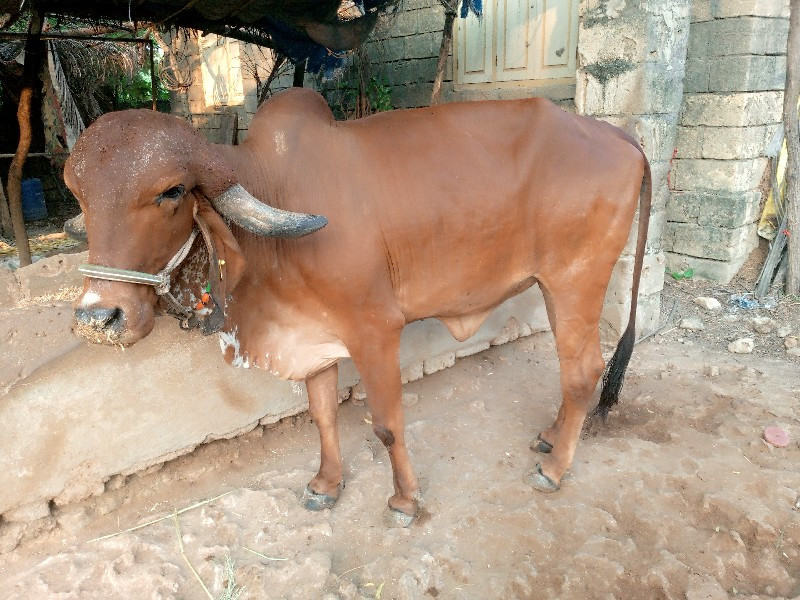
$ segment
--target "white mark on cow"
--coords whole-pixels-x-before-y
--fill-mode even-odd
[[[240,355],[240,343],[237,337],[238,329],[236,326],[231,332],[220,331],[219,333],[220,349],[224,356],[227,352],[228,348],[233,348],[233,358],[230,364],[235,367],[243,367],[245,362],[244,358]]]
[[[85,308],[93,306],[101,300],[101,296],[93,291],[88,291],[84,293],[80,303],[79,304],[80,307]]]
[[[276,147],[276,151],[279,156],[285,154],[287,150],[287,146],[285,134],[283,131],[276,131],[274,135],[274,139]]]

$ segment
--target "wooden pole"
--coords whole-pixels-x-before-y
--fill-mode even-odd
[[[151,37],[149,40],[149,57],[151,81],[152,110],[157,111],[157,83],[155,71],[154,58],[154,45]]]
[[[2,235],[11,238],[13,234],[13,227],[8,203],[2,183],[0,181],[0,231]]]
[[[791,0],[791,9],[787,48],[787,71],[783,110],[783,116],[787,147],[786,195],[787,229],[789,233],[788,248],[788,266],[786,284],[786,294],[800,294],[800,127],[798,123],[798,98],[800,94],[800,0]]]
[[[42,29],[43,14],[41,10],[34,9],[29,27],[24,53],[23,84],[17,113],[20,135],[17,149],[10,166],[7,185],[9,205],[16,244],[21,267],[31,265],[32,259],[22,209],[22,192],[21,187],[23,167],[30,147],[32,135],[30,114],[35,82],[37,81],[42,58],[40,37]]]
[[[432,90],[431,105],[438,104],[441,100],[441,89],[444,77],[444,72],[447,59],[451,51],[452,45],[454,23],[457,15],[457,10],[458,0],[452,0],[452,4],[445,0],[439,0],[445,9],[445,19],[442,38],[437,64],[436,74]]]
[[[303,87],[306,68],[306,60],[295,64],[295,67],[293,79],[293,87]]]

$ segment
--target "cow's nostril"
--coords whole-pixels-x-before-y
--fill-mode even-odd
[[[99,330],[114,327],[122,322],[124,318],[124,314],[121,308],[115,307],[113,308],[79,308],[75,309],[75,318],[78,323]]]

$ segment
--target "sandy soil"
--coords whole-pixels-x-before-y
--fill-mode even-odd
[[[676,329],[637,345],[621,405],[605,423],[588,426],[573,468],[557,494],[543,495],[526,486],[522,476],[538,460],[527,444],[555,417],[559,392],[557,362],[550,334],[534,336],[458,361],[454,367],[406,386],[408,440],[425,498],[424,513],[410,529],[388,529],[383,520],[392,484],[386,451],[372,433],[364,403],[350,399],[341,406],[341,436],[348,483],[335,509],[312,514],[301,507],[302,489],[315,472],[318,453],[316,429],[305,415],[230,440],[209,444],[156,470],[111,482],[112,492],[56,510],[37,538],[0,557],[0,597],[16,599],[66,598],[208,598],[186,561],[194,567],[214,599],[235,583],[243,598],[345,599],[677,598],[800,597],[800,377],[797,361],[784,356],[734,355],[701,337],[687,346],[683,332]],[[787,448],[774,448],[762,440],[763,427],[776,424],[786,429],[793,440]],[[161,521],[108,539],[90,541],[161,517]],[[226,495],[177,515],[173,512],[222,494]]]

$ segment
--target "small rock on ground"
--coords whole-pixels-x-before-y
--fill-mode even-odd
[[[785,338],[790,334],[792,333],[792,326],[788,325],[784,325],[780,327],[779,327],[776,333],[779,338]]]
[[[405,406],[410,406],[416,404],[418,401],[418,394],[414,393],[403,393],[402,398],[402,404]]]
[[[784,339],[784,345],[787,349],[791,349],[800,346],[800,337],[792,335],[788,336]]]
[[[728,595],[718,581],[708,575],[700,575],[692,574],[685,594],[687,600],[728,600]]]
[[[751,325],[754,331],[758,333],[765,334],[771,333],[775,329],[777,325],[774,320],[768,317],[754,317],[751,321]]]
[[[747,354],[752,352],[754,348],[754,342],[752,338],[741,338],[731,342],[728,346],[728,351],[732,353],[743,354]]]
[[[696,304],[706,309],[707,310],[712,311],[721,309],[721,303],[717,299],[710,297],[697,297],[692,301]]]
[[[688,317],[681,320],[679,327],[690,331],[700,331],[705,329],[705,326],[699,317]]]

